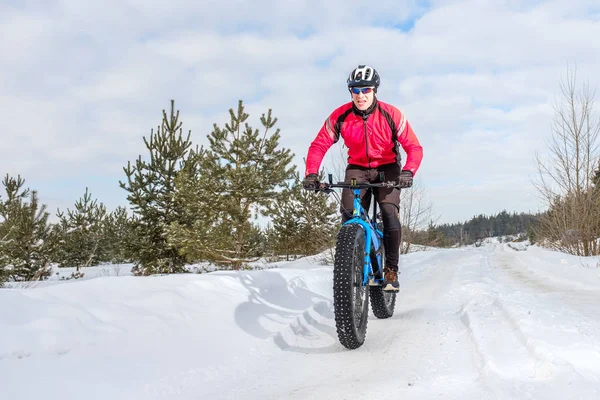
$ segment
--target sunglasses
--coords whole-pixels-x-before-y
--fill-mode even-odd
[[[360,93],[367,94],[372,92],[374,88],[370,87],[358,88],[359,87],[354,87],[350,89],[353,94],[358,94]]]

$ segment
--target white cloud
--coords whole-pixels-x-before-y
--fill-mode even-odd
[[[202,145],[215,122],[221,125],[228,120],[227,111],[243,98],[256,128],[260,114],[272,108],[282,130],[282,145],[293,149],[300,171],[308,146],[331,110],[350,99],[345,89],[345,78],[356,63],[370,63],[383,75],[379,98],[404,110],[426,151],[419,176],[444,222],[467,218],[479,212],[493,213],[502,210],[531,210],[537,204],[530,181],[535,150],[542,150],[550,132],[553,101],[568,63],[577,64],[580,77],[597,86],[595,73],[600,65],[600,26],[597,1],[483,1],[467,0],[422,2],[272,1],[126,1],[86,2],[63,0],[54,3],[36,2],[18,6],[0,5],[0,51],[7,56],[0,59],[0,106],[4,123],[0,149],[0,173],[22,174],[32,187],[44,187],[41,198],[48,199],[50,209],[69,206],[76,200],[69,191],[48,187],[47,180],[80,185],[82,175],[93,177],[103,192],[95,194],[108,204],[127,204],[117,181],[124,178],[122,167],[146,151],[141,139],[160,123],[161,111],[175,98],[186,131],[191,128],[194,142]]]

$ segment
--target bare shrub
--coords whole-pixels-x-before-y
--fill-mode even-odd
[[[597,191],[594,186],[592,180],[599,158],[598,138],[600,131],[600,120],[593,109],[595,93],[587,83],[578,88],[576,84],[576,72],[569,70],[566,79],[560,83],[561,97],[555,108],[555,116],[549,148],[548,160],[543,160],[537,153],[535,159],[539,177],[534,183],[541,197],[548,206],[548,212],[542,215],[536,233],[549,247],[572,254],[586,256],[600,254],[596,239],[599,233],[600,210]]]

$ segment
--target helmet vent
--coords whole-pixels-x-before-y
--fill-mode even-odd
[[[361,64],[351,72],[349,76],[347,81],[348,87],[352,87],[371,86],[377,89],[380,83],[380,78],[376,70],[371,67],[367,65]]]

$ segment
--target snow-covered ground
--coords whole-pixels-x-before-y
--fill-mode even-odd
[[[489,242],[479,247],[414,252],[401,258],[401,288],[394,317],[387,320],[369,319],[366,343],[357,350],[347,350],[338,343],[333,320],[332,299],[332,268],[313,259],[302,259],[265,270],[169,276],[132,277],[126,268],[118,274],[101,272],[84,280],[61,281],[57,279],[36,287],[0,289],[0,398],[5,399],[128,399],[366,399],[393,398],[416,399],[600,399],[600,271],[597,258],[581,258],[523,245]]]

